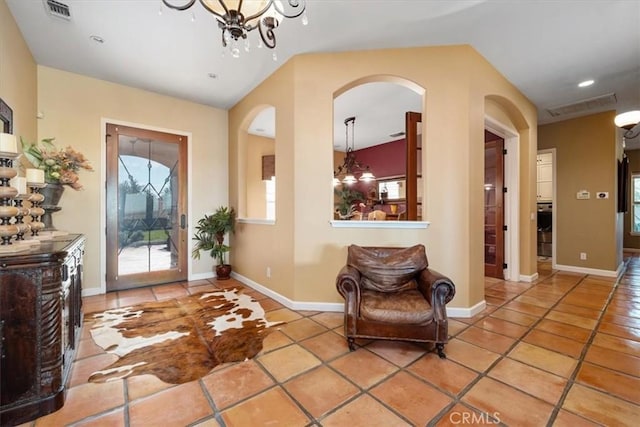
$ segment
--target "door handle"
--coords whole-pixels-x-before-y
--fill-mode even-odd
[[[183,214],[182,213],[180,220],[180,227],[183,229],[185,229],[186,225],[186,216]]]

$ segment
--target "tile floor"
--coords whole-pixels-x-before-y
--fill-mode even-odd
[[[94,370],[109,365],[111,357],[93,344],[86,327],[73,368],[66,404],[61,410],[25,425],[34,426],[368,426],[483,425],[534,426],[636,426],[640,417],[640,258],[629,256],[626,273],[620,280],[551,271],[546,263],[539,264],[540,279],[535,283],[516,283],[486,278],[487,310],[471,319],[450,319],[450,341],[446,348],[448,358],[442,361],[427,347],[408,343],[381,341],[361,342],[358,351],[349,352],[342,334],[342,313],[295,312],[249,288],[245,289],[264,305],[268,319],[288,322],[266,338],[264,351],[250,361],[219,366],[203,379],[178,386],[166,384],[151,376],[138,376],[104,385],[85,382]],[[184,295],[216,287],[216,281],[198,281],[89,297],[84,300],[85,312]]]

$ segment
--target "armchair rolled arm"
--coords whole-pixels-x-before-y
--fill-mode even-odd
[[[436,271],[427,268],[423,270],[417,280],[418,287],[421,292],[429,302],[433,309],[436,316],[441,319],[446,319],[446,304],[450,302],[455,295],[455,286],[449,278]]]
[[[360,286],[359,287],[361,276],[360,271],[349,265],[345,265],[338,274],[336,281],[336,287],[338,291],[344,298],[346,307],[345,314],[348,315],[358,316],[361,297]]]
[[[359,271],[355,268],[349,265],[345,265],[340,271],[337,277],[336,282],[336,286],[339,293],[346,299],[351,295],[349,294],[357,293],[359,297],[359,286],[361,275]]]

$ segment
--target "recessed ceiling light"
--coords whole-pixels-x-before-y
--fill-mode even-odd
[[[104,39],[101,37],[96,35],[92,35],[91,34],[90,39],[97,43],[102,44],[104,43]]]
[[[587,87],[592,85],[594,84],[594,80],[590,79],[591,80],[586,80],[579,83],[578,86],[581,88]]]

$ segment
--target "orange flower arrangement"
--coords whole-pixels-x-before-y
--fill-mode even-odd
[[[55,183],[69,186],[75,190],[79,190],[83,188],[80,182],[78,173],[81,169],[93,171],[93,168],[83,154],[68,146],[64,150],[56,148],[53,142],[55,138],[49,138],[41,140],[42,148],[34,143],[30,144],[24,142],[21,137],[21,142],[24,155],[35,168],[44,170],[45,180],[46,183]]]

